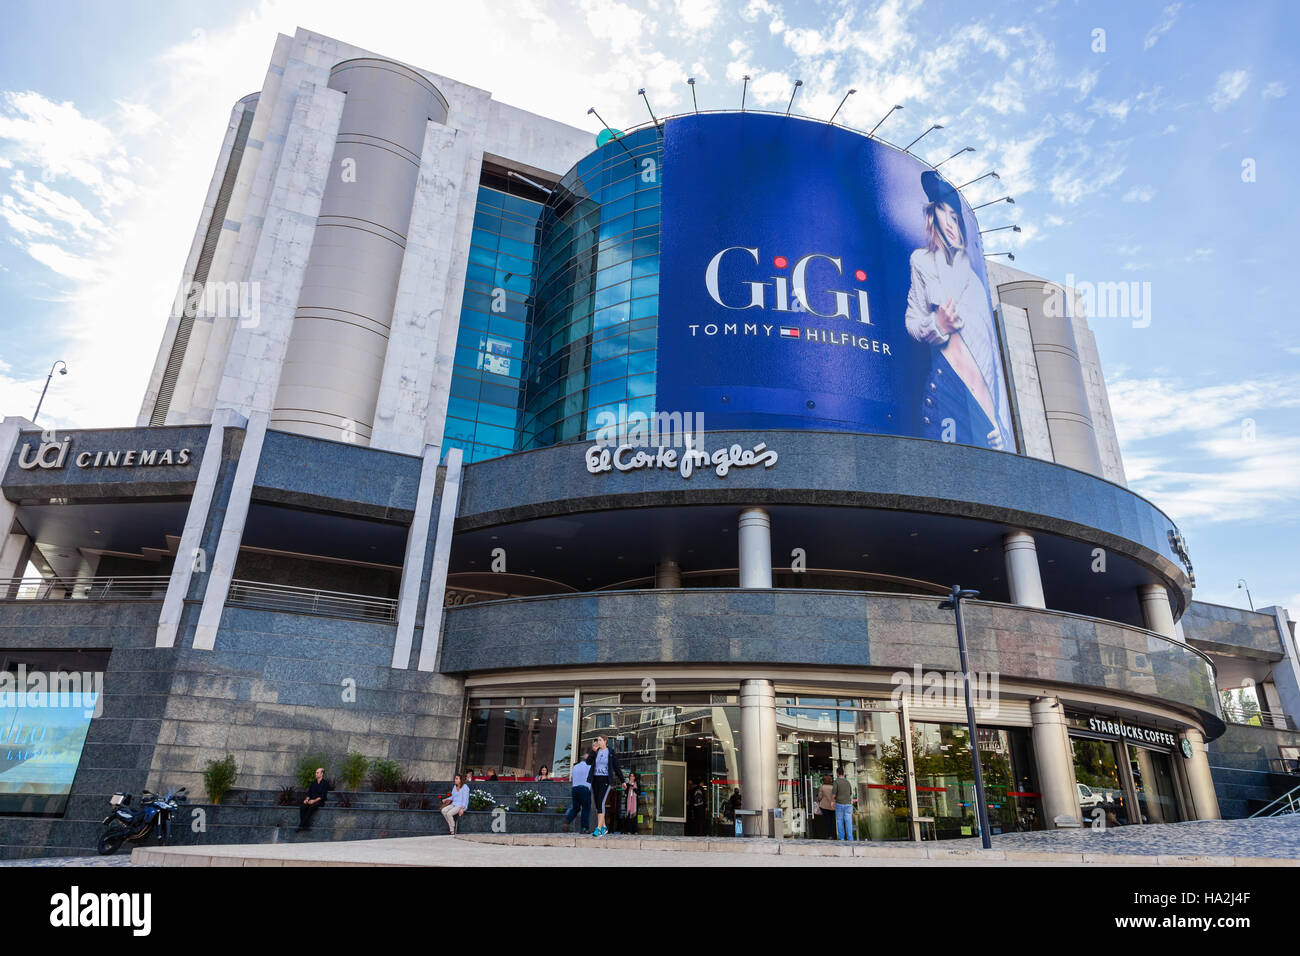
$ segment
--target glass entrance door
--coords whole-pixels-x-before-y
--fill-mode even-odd
[[[1133,817],[1121,771],[1119,745],[1116,741],[1070,736],[1074,765],[1077,796],[1080,815],[1086,826],[1121,826],[1136,822]]]
[[[1180,810],[1171,753],[1128,744],[1129,765],[1137,798],[1137,807],[1142,823],[1164,823],[1181,822],[1184,818]]]

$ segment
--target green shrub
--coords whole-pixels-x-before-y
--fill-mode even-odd
[[[370,767],[370,763],[366,757],[359,752],[350,751],[342,762],[340,773],[341,781],[347,789],[357,790],[365,779],[367,771]]]
[[[208,762],[203,772],[204,786],[210,802],[214,805],[218,805],[233,787],[238,775],[238,769],[234,756],[229,754],[224,759]]]
[[[371,783],[374,790],[380,792],[393,792],[400,786],[403,780],[402,769],[398,763],[394,761],[384,759],[374,761],[371,767]]]
[[[475,811],[490,810],[496,806],[496,801],[489,793],[481,789],[476,789],[470,792],[468,803],[468,808]]]
[[[299,760],[297,771],[297,781],[299,786],[305,789],[315,782],[315,770],[320,767],[325,769],[327,779],[329,775],[328,757],[318,754],[307,754]]]

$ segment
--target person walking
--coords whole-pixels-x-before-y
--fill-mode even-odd
[[[834,809],[837,840],[854,842],[854,822],[852,812],[852,787],[845,775],[844,766],[840,765],[837,772],[837,777],[833,787]]]
[[[633,771],[629,771],[625,788],[625,796],[621,832],[632,835],[638,834],[637,816],[640,788],[638,775]]]
[[[571,806],[565,815],[564,832],[568,832],[573,821],[580,813],[581,817],[581,830],[585,833],[588,825],[592,794],[590,779],[591,763],[590,754],[576,763],[571,773]]]
[[[592,797],[595,807],[597,827],[591,834],[595,837],[604,837],[609,831],[605,823],[607,802],[615,784],[622,785],[623,776],[614,753],[609,747],[607,738],[603,735],[598,735],[589,754],[592,766]]]
[[[449,796],[443,798],[443,806],[440,811],[448,824],[450,835],[455,835],[458,818],[468,811],[469,787],[460,773],[454,775],[453,788]]]
[[[815,831],[816,839],[831,839],[833,831],[835,806],[834,799],[834,790],[830,776],[827,774],[822,776],[822,781],[817,794],[816,815],[818,822]]]

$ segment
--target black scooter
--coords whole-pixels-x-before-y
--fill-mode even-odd
[[[187,788],[183,787],[169,793],[164,797],[160,797],[147,790],[141,795],[141,805],[136,809],[130,808],[131,794],[119,792],[113,795],[109,801],[115,810],[103,820],[104,829],[98,841],[98,851],[100,855],[112,855],[127,841],[135,842],[145,838],[152,832],[156,832],[159,845],[165,845],[171,836],[172,816],[186,800]]]

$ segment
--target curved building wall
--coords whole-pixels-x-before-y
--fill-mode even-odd
[[[597,415],[626,403],[629,412],[654,412],[659,277],[662,134],[654,127],[605,144],[584,159],[562,179],[541,218],[535,307],[519,448],[528,449],[584,438],[594,429]]]
[[[1103,470],[1089,406],[1084,376],[1067,304],[1072,293],[1040,281],[1006,283],[997,287],[1000,301],[1025,309],[1027,313],[1049,432],[1055,461],[1100,476]]]
[[[346,94],[339,131],[270,422],[273,428],[314,436],[369,443],[427,124],[447,119],[447,101],[420,73],[390,61],[363,58],[341,62],[331,72],[329,86]]]

